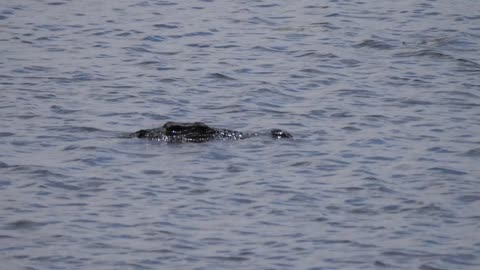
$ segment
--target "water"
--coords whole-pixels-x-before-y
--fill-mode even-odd
[[[480,15],[480,2],[475,0],[399,1],[218,1],[22,1],[1,1],[0,8],[0,256],[3,269],[432,269],[480,269]],[[240,141],[220,141],[197,144],[172,145],[119,137],[126,132],[155,127],[167,121],[201,121],[216,127],[255,132],[277,127],[291,132],[296,140],[275,140],[263,136]]]

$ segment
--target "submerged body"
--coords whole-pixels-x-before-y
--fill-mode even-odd
[[[225,129],[212,128],[205,124],[200,122],[187,123],[183,122],[167,122],[161,128],[147,129],[143,129],[129,135],[129,137],[143,138],[173,143],[184,143],[188,142],[199,143],[209,141],[215,139],[219,139],[226,140],[224,139],[236,140],[264,134],[265,133],[246,133]],[[282,138],[292,138],[292,134],[279,129],[272,129],[269,133],[271,137],[279,139]]]

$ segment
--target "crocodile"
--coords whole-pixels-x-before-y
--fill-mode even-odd
[[[272,129],[268,132],[260,133],[250,133],[242,132],[226,129],[220,129],[211,127],[201,122],[173,122],[171,121],[164,124],[162,127],[150,129],[142,129],[128,135],[131,138],[141,138],[172,143],[201,143],[216,139],[225,140],[238,140],[260,135],[268,134],[273,138],[277,139],[286,138],[292,138],[293,136],[289,133],[280,129]]]

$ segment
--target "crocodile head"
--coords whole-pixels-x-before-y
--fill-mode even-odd
[[[278,129],[272,129],[271,132],[271,136],[274,138],[280,139],[283,138],[293,138],[293,136],[289,133],[285,131]]]
[[[165,123],[163,127],[165,135],[170,136],[176,136],[174,135],[183,136],[205,136],[212,135],[216,133],[216,129],[210,127],[205,124],[200,122],[189,123],[173,122],[172,121]]]

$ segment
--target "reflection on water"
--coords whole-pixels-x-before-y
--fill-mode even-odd
[[[0,4],[0,56],[0,257],[5,269],[373,269],[478,269],[480,265],[479,164],[480,150],[480,33],[477,1],[404,1],[373,3],[354,1],[305,1],[286,3],[261,1],[24,1]],[[122,137],[141,128],[154,128],[171,121],[201,121],[215,127],[252,132],[281,128],[293,133],[295,140],[276,140],[263,136],[237,141],[212,141],[201,144],[170,144]]]

